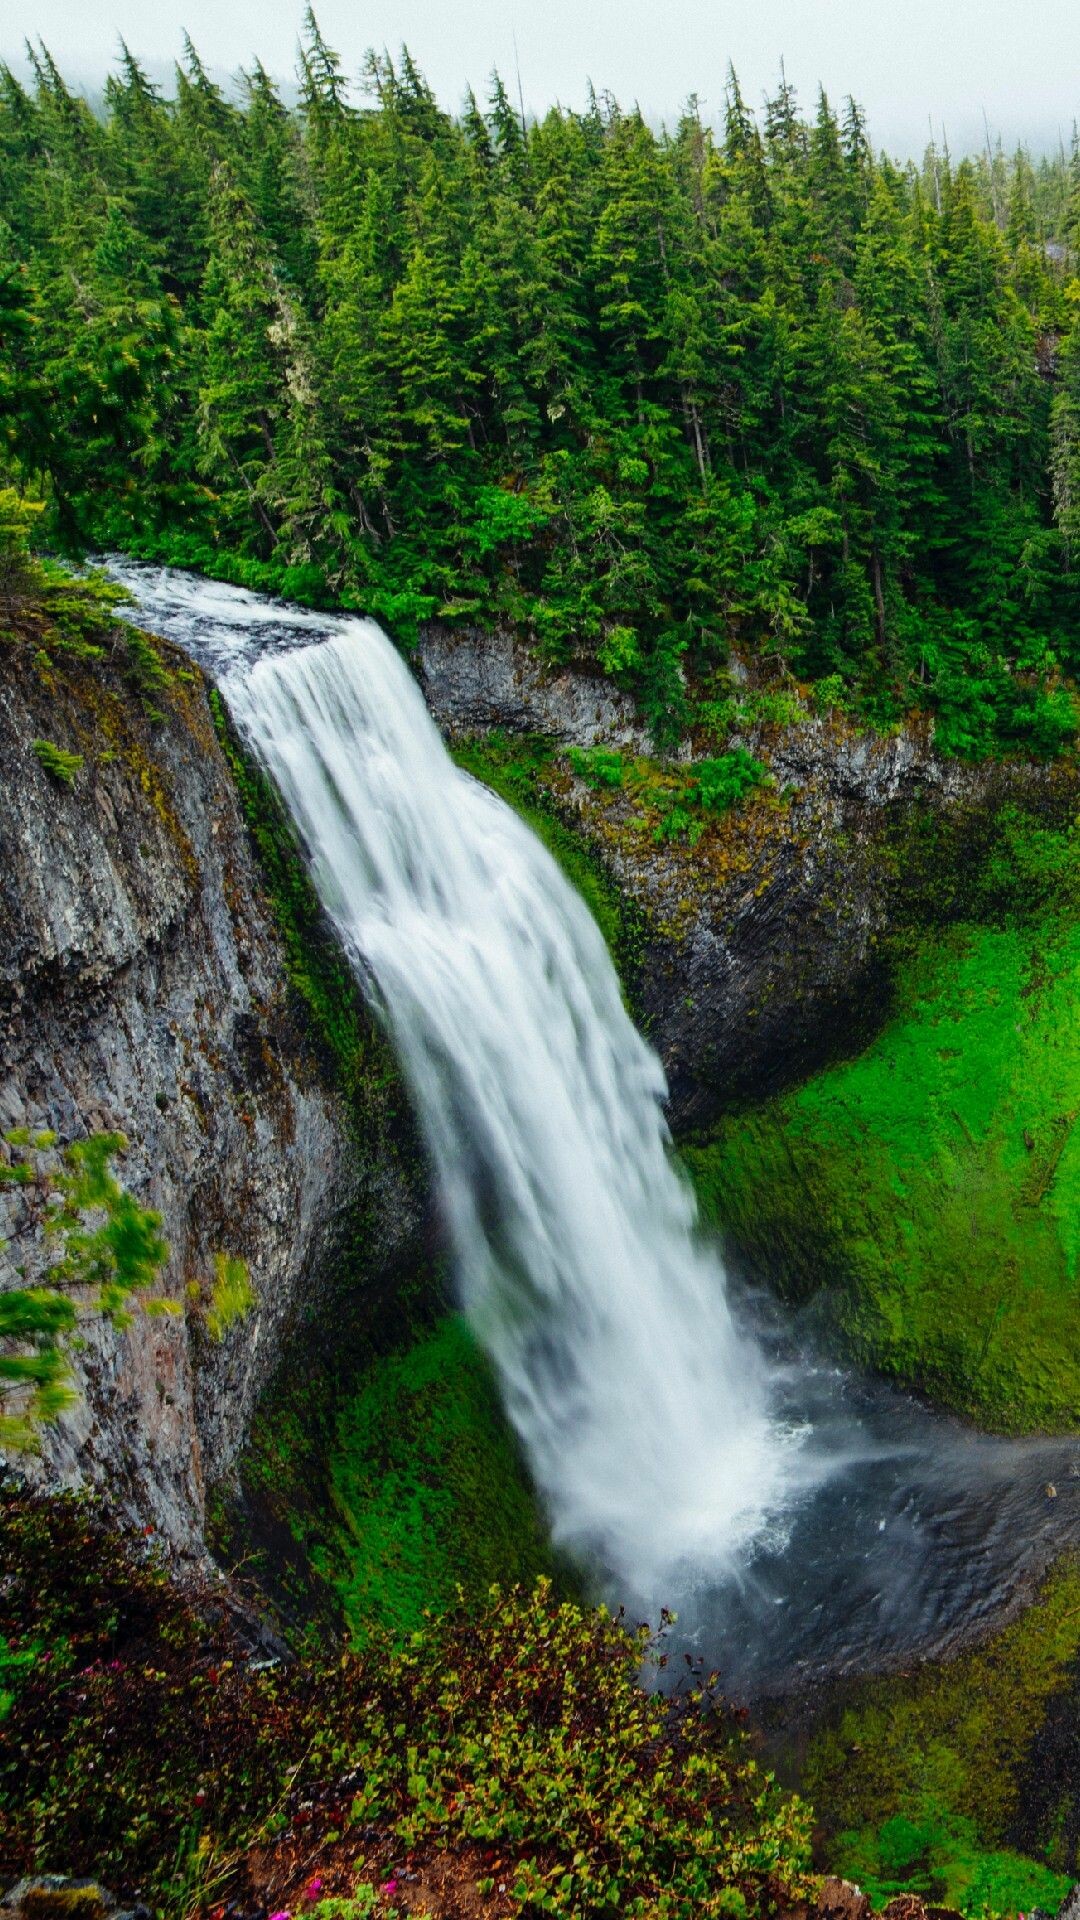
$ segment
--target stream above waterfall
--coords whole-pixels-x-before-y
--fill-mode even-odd
[[[439,1181],[462,1305],[491,1362],[557,1541],[608,1600],[653,1621],[665,1605],[679,1614],[673,1642],[750,1693],[803,1685],[814,1676],[889,1665],[913,1653],[945,1653],[1018,1606],[1055,1555],[1080,1538],[1080,1448],[1067,1441],[1003,1441],[979,1435],[806,1349],[795,1323],[725,1273],[717,1252],[697,1231],[693,1199],[669,1148],[661,1063],[631,1026],[601,934],[547,852],[503,802],[453,766],[404,662],[374,622],[290,608],[184,574],[121,564],[110,570],[133,593],[140,623],[178,643],[216,680],[238,732],[275,781],[298,829],[317,891],[398,1052]]]

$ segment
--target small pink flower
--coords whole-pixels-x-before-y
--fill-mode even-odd
[[[304,1899],[310,1902],[317,1900],[324,1883],[321,1876],[314,1876],[304,1888]]]
[[[279,1910],[270,1916],[268,1920],[292,1920],[288,1910]]]
[[[380,1893],[384,1895],[393,1895],[397,1889],[397,1882],[395,1878],[390,1878],[380,1886]]]

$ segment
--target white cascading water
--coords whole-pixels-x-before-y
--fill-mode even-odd
[[[308,847],[315,884],[352,957],[374,979],[440,1179],[464,1307],[501,1380],[507,1409],[548,1504],[557,1541],[592,1556],[647,1598],[697,1564],[715,1571],[757,1533],[780,1492],[786,1446],[773,1428],[764,1363],[733,1323],[719,1261],[696,1240],[694,1199],[668,1158],[662,1066],[629,1021],[605,944],[586,907],[540,842],[496,796],[455,768],[401,658],[374,623],[353,619],[323,643],[263,659],[220,683],[236,722],[276,781]]]
[[[773,1410],[769,1371],[756,1343],[733,1322],[719,1258],[697,1237],[694,1198],[669,1156],[663,1067],[630,1022],[604,941],[585,905],[540,842],[503,802],[453,765],[410,672],[386,636],[371,620],[306,615],[212,583],[118,566],[113,571],[136,590],[141,614],[211,664],[235,722],[278,786],[305,842],[315,887],[381,1010],[401,1059],[441,1186],[463,1307],[491,1359],[560,1544],[604,1569],[617,1594],[654,1607],[733,1570],[791,1493],[796,1435]]]

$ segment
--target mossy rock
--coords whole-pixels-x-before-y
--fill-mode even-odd
[[[1023,924],[963,925],[937,932],[900,965],[892,1018],[858,1058],[834,1065],[788,1094],[724,1120],[709,1142],[688,1148],[685,1156],[709,1221],[722,1232],[735,1254],[799,1302],[814,1296],[851,1355],[999,1431],[1075,1431],[1080,1419],[1080,917],[1052,909]]]
[[[1052,1792],[1033,1796],[1032,1783],[1049,1722],[1056,1717],[1075,1722],[1080,1668],[1080,1566],[1073,1560],[1059,1566],[1044,1584],[1036,1602],[1008,1626],[950,1662],[918,1664],[912,1671],[843,1683],[823,1712],[796,1766],[800,1785],[813,1802],[819,1823],[818,1851],[830,1870],[858,1880],[881,1907],[897,1892],[911,1891],[970,1913],[1008,1913],[1039,1906],[1055,1912],[1077,1871],[1077,1813],[1080,1806],[1080,1762],[1050,1768]],[[793,1764],[780,1742],[781,1773]]]
[[[452,1314],[438,1323],[426,1337],[375,1366],[340,1410],[329,1472],[340,1527],[333,1573],[353,1639],[363,1641],[372,1622],[403,1636],[421,1627],[426,1612],[439,1613],[453,1605],[459,1587],[477,1597],[494,1583],[528,1582],[554,1569],[545,1529],[516,1445],[501,1410],[495,1381],[463,1318]]]
[[[116,1904],[97,1882],[90,1880],[67,1881],[58,1875],[49,1875],[23,1883],[8,1896],[7,1903],[20,1920],[104,1920]]]
[[[402,1643],[425,1619],[453,1607],[460,1593],[477,1600],[494,1584],[526,1583],[558,1571],[526,1467],[503,1414],[492,1373],[461,1315],[430,1318],[434,1282],[420,1277],[369,1331],[342,1326],[342,1348],[330,1355],[316,1328],[262,1401],[258,1422],[239,1468],[240,1496],[219,1502],[213,1519],[218,1553],[258,1574],[294,1634],[344,1624],[354,1644],[362,1645],[377,1630]]]

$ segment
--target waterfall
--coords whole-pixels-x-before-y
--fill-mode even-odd
[[[274,779],[305,843],[314,885],[392,1035],[439,1180],[462,1306],[495,1367],[506,1407],[547,1507],[555,1541],[603,1570],[615,1591],[655,1607],[696,1574],[730,1568],[782,1504],[792,1446],[772,1412],[769,1372],[753,1340],[734,1323],[720,1260],[697,1236],[693,1196],[670,1156],[661,1064],[627,1017],[612,961],[589,911],[541,843],[504,803],[453,765],[406,664],[373,621],[305,615],[230,589],[168,575],[156,596],[144,573],[136,582],[143,613],[210,663],[240,733]]]
[[[375,624],[355,619],[322,643],[269,657],[223,676],[220,688],[240,729],[278,785],[309,851],[313,881],[354,962],[372,981],[410,1086],[443,1195],[463,1308],[496,1368],[507,1408],[549,1509],[555,1538],[651,1597],[688,1562],[717,1563],[740,1552],[777,1496],[784,1451],[770,1420],[768,1379],[756,1348],[734,1326],[719,1260],[697,1241],[693,1197],[669,1158],[662,1068],[625,1013],[613,964],[589,911],[540,842],[500,799],[454,766],[402,660]]]
[[[214,676],[247,743],[273,776],[302,834],[315,885],[399,1052],[440,1183],[463,1308],[491,1359],[559,1542],[599,1574],[609,1596],[653,1617],[662,1603],[680,1608],[680,1635],[737,1684],[769,1688],[959,1645],[967,1632],[1009,1612],[1059,1551],[1080,1538],[1080,1480],[1074,1443],[981,1437],[819,1356],[799,1325],[767,1324],[770,1357],[731,1313],[721,1264],[696,1233],[693,1200],[670,1156],[661,1065],[630,1024],[599,929],[540,843],[498,799],[453,766],[403,660],[371,621],[309,613],[178,572],[112,562],[110,571],[135,594],[131,617],[178,642]]]

